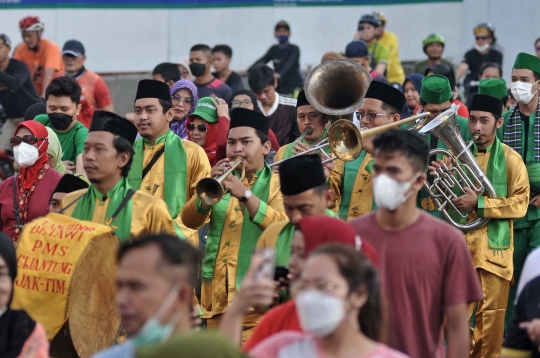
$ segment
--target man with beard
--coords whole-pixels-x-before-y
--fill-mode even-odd
[[[132,189],[128,182],[127,177],[133,162],[133,145],[137,132],[137,128],[127,120],[111,112],[95,111],[91,127],[85,142],[83,156],[84,168],[91,183],[88,189],[84,189],[73,192],[65,196],[62,202],[62,210],[63,214],[82,220],[111,225],[121,243],[125,243],[135,237],[145,234],[165,232],[171,234],[175,232],[166,204],[160,199],[155,198],[141,191]]]
[[[38,115],[33,119],[52,129],[58,137],[62,148],[62,160],[68,170],[74,171],[81,175],[85,175],[83,164],[82,154],[84,149],[84,143],[88,133],[88,129],[83,124],[79,122],[77,118],[82,108],[80,101],[81,97],[81,88],[74,78],[70,76],[55,78],[47,88],[45,96],[47,115]]]
[[[455,72],[456,66],[450,61],[443,58],[442,57],[444,50],[445,44],[445,40],[443,36],[436,33],[434,33],[427,36],[423,41],[423,49],[424,53],[428,56],[428,59],[421,61],[417,62],[414,67],[413,73],[419,73],[424,75],[427,69],[435,65],[440,64],[444,64],[452,67]]]
[[[192,47],[190,51],[189,62],[190,62],[189,67],[195,79],[195,83],[197,88],[199,98],[208,97],[212,97],[224,99],[228,103],[232,94],[230,87],[226,84],[213,76],[211,70],[213,57],[211,48],[204,44],[197,44]]]
[[[497,356],[502,346],[504,333],[505,314],[510,286],[513,274],[513,219],[518,219],[526,215],[530,189],[526,168],[519,154],[496,137],[497,129],[504,125],[501,111],[502,103],[498,98],[476,93],[473,97],[468,123],[471,136],[479,135],[471,150],[481,168],[494,185],[497,197],[478,196],[472,189],[464,187],[465,194],[452,201],[461,210],[472,210],[468,217],[468,222],[481,218],[490,218],[489,224],[466,233],[466,241],[481,283],[484,299],[471,304],[469,308],[469,315],[473,328],[475,344],[471,356],[476,358]],[[440,162],[433,162],[430,170],[440,167]]]

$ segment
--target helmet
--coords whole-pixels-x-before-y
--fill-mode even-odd
[[[423,41],[423,46],[424,52],[426,47],[426,46],[432,43],[439,43],[443,45],[443,48],[445,44],[445,40],[443,36],[439,34],[435,33],[432,34],[428,35]]]
[[[374,12],[373,15],[374,15],[378,18],[381,23],[382,26],[385,26],[387,21],[387,19],[383,12]]]
[[[366,14],[361,17],[359,21],[359,24],[363,24],[365,23],[373,25],[375,27],[380,27],[382,24],[380,20],[375,15],[371,14]]]
[[[496,40],[494,33],[495,33],[495,28],[491,23],[487,22],[488,23],[481,23],[477,25],[474,29],[474,34],[476,34],[481,30],[486,30],[490,33],[494,43]]]
[[[39,17],[31,16],[27,16],[19,21],[19,26],[21,31],[39,31],[44,30],[44,23],[40,21]]]

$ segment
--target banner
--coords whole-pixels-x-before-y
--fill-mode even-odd
[[[460,2],[463,0],[0,0],[0,9],[19,8],[194,8],[217,7],[245,7],[268,6],[325,6],[348,5],[377,5],[440,2]]]

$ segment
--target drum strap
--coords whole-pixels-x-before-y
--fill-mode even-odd
[[[164,154],[165,149],[165,145],[163,145],[156,153],[151,160],[145,167],[142,172],[142,178],[143,180],[150,171],[159,158]]]
[[[132,197],[136,191],[132,189],[130,189],[127,194],[113,214],[109,220],[112,222],[116,218]],[[85,193],[79,197],[69,204],[64,208],[57,213],[62,214],[63,214],[63,212],[76,203],[83,197],[87,194]]]
[[[16,173],[13,177],[13,208],[15,215],[17,225],[17,228],[22,229],[22,226],[20,216],[19,207],[17,197],[17,175]]]

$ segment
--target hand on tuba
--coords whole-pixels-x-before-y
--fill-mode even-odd
[[[460,210],[468,210],[473,209],[477,207],[478,200],[478,196],[475,191],[468,187],[464,187],[463,190],[465,194],[453,200],[452,201],[456,207]],[[448,169],[452,166],[450,158],[446,158],[446,160],[437,159],[437,161],[432,161],[430,166],[428,166],[429,174],[434,177],[448,175]]]

